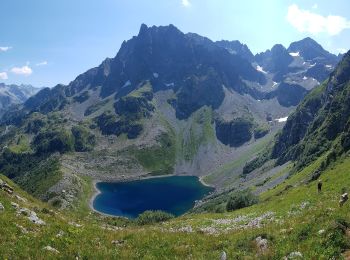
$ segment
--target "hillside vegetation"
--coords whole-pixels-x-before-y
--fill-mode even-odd
[[[182,259],[186,258],[203,259],[218,259],[224,251],[228,258],[240,258],[247,257],[265,259],[280,259],[285,256],[300,255],[307,259],[339,258],[349,250],[350,246],[348,234],[350,226],[349,203],[340,208],[338,204],[339,194],[349,190],[350,184],[349,178],[350,158],[348,153],[326,169],[322,176],[324,184],[321,194],[317,193],[317,181],[310,181],[313,171],[318,168],[324,156],[303,170],[296,173],[282,184],[260,195],[260,203],[231,213],[186,215],[166,222],[145,225],[148,221],[153,222],[152,217],[146,216],[142,220],[134,222],[125,219],[105,217],[89,212],[85,205],[85,201],[74,211],[59,211],[29,196],[3,175],[1,178],[15,188],[15,193],[11,196],[1,189],[0,193],[0,203],[5,207],[0,212],[0,240],[1,244],[0,253],[1,257],[7,259],[27,258],[42,259],[51,258],[78,259],[114,258],[137,259]],[[34,212],[46,223],[43,225],[32,223],[25,212],[19,209],[25,207]],[[263,244],[256,241],[263,239]],[[163,220],[163,216],[155,219]],[[19,204],[18,208],[13,202]]]

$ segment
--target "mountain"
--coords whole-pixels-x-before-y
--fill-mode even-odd
[[[290,55],[283,45],[279,44],[273,46],[271,50],[267,50],[266,52],[258,54],[255,57],[256,62],[265,70],[275,74],[274,75],[273,80],[279,82],[284,80],[284,76],[288,73],[289,67],[293,60],[292,56]]]
[[[115,59],[107,60],[98,67],[81,75],[64,89],[63,96],[70,97],[80,92],[89,85],[90,89],[101,85],[100,97],[104,98],[117,93],[118,97],[124,96],[130,93],[146,80],[150,80],[155,91],[170,89],[176,89],[176,98],[173,104],[176,108],[177,116],[182,119],[187,118],[201,106],[206,105],[218,108],[224,97],[222,84],[242,94],[249,93],[254,93],[254,89],[249,88],[242,80],[247,80],[257,83],[265,82],[264,75],[256,70],[245,60],[237,56],[229,55],[224,49],[216,47],[212,42],[210,48],[192,35],[185,35],[172,25],[165,27],[149,27],[142,25],[138,36],[123,44]],[[34,108],[31,100],[26,104],[26,108],[35,109],[46,104],[44,99]],[[59,90],[62,86],[57,86],[51,93]]]
[[[324,64],[336,65],[339,61],[338,57],[336,55],[332,54],[327,51],[323,49],[323,47],[314,40],[309,37],[308,37],[304,39],[296,42],[291,43],[288,49],[288,52],[297,54],[297,53],[307,61],[320,62],[324,62]]]
[[[18,85],[10,84],[12,85],[7,85],[3,83],[0,83],[0,110],[4,110],[11,106],[11,105],[15,105],[23,103],[30,97],[37,93],[40,89],[34,87],[30,85]]]
[[[235,54],[238,55],[247,60],[250,62],[253,62],[254,60],[254,56],[246,44],[243,44],[239,41],[238,40],[234,41],[220,40],[222,41],[216,41],[215,44],[220,47],[227,49],[231,54]]]
[[[335,70],[323,84],[312,91],[298,107],[295,112],[291,115],[278,138],[273,150],[273,157],[278,158],[280,163],[290,160],[296,160],[299,167],[303,167],[333,147],[334,151],[329,156],[338,156],[350,148],[349,142],[350,102],[350,51],[343,58]]]
[[[246,187],[250,184],[241,176],[246,162],[263,152],[297,105],[319,83],[314,79],[304,77],[309,62],[303,65],[302,58],[292,55],[281,45],[274,46],[271,51],[255,56],[253,62],[241,55],[249,49],[238,43],[217,42],[193,33],[184,34],[173,25],[159,27],[142,25],[137,36],[123,43],[115,57],[105,59],[98,67],[90,69],[68,84],[43,89],[20,106],[9,110],[3,115],[0,126],[4,133],[0,140],[5,149],[0,156],[0,171],[40,198],[67,208],[72,201],[62,194],[62,190],[70,190],[73,198],[79,197],[81,190],[70,181],[85,176],[101,180],[135,179],[168,174],[200,176],[208,183],[216,187],[218,191]],[[259,182],[259,178],[254,178],[253,182]],[[244,52],[231,51],[235,48]]]
[[[290,63],[292,63],[293,59],[292,57],[283,45],[279,44],[277,44],[273,46],[271,50],[267,50],[266,52],[258,54],[255,56],[255,60],[261,65],[268,71],[275,72],[286,69]]]

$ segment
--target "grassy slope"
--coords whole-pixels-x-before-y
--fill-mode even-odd
[[[190,123],[190,127],[187,134],[187,137],[185,137],[185,133],[182,133],[178,138],[178,142],[182,142],[179,146],[178,152],[180,157],[187,161],[191,161],[196,155],[200,146],[208,144],[213,143],[216,138],[212,121],[213,121],[213,112],[211,108],[205,106],[194,113],[191,117]]]
[[[258,236],[268,237],[269,250],[258,258],[279,259],[293,251],[299,251],[308,259],[320,259],[340,256],[342,249],[349,248],[347,237],[343,234],[339,224],[341,218],[350,221],[349,209],[350,203],[345,204],[344,208],[339,208],[337,204],[339,194],[350,187],[349,171],[350,167],[350,159],[348,155],[325,171],[321,177],[324,183],[324,191],[318,196],[316,189],[316,181],[309,184],[304,182],[322,160],[322,158],[300,172],[294,175],[284,183],[273,189],[261,195],[261,203],[254,206],[230,213],[198,215],[188,215],[160,225],[139,227],[132,224],[119,230],[113,231],[105,230],[101,228],[105,223],[113,223],[120,226],[125,222],[102,217],[94,213],[88,214],[87,206],[81,205],[77,212],[57,212],[54,216],[42,213],[42,209],[50,207],[30,197],[16,187],[16,192],[30,200],[26,203],[21,202],[0,191],[0,201],[5,207],[5,211],[0,214],[0,258],[29,258],[42,259],[52,257],[71,259],[77,256],[89,258],[162,259],[218,259],[222,251],[226,251],[230,259],[246,256],[257,258],[258,251],[253,240]],[[11,200],[34,210],[47,222],[46,226],[41,227],[31,223],[23,216],[16,216],[15,210],[10,205]],[[270,211],[274,212],[272,221],[265,220],[261,227],[243,228],[248,221]],[[60,250],[59,254],[47,252],[41,249],[48,245]],[[246,220],[224,224],[239,216],[246,216]],[[16,225],[20,225],[26,228],[30,233],[24,235]],[[113,239],[125,241],[121,246],[112,244]],[[78,227],[68,224],[72,220],[84,226]],[[64,231],[64,236],[56,237],[60,230]],[[188,233],[179,231],[185,229],[190,230],[194,232]],[[207,234],[205,229],[210,229],[214,235]],[[319,230],[325,230],[323,234],[319,234]],[[286,189],[287,184],[294,187]],[[221,219],[220,223],[214,220]]]
[[[233,160],[233,161],[223,165],[222,167],[218,168],[215,172],[211,173],[204,178],[204,181],[208,183],[214,183],[219,179],[223,178],[227,178],[232,175],[232,172],[240,168],[243,168],[246,162],[250,160],[255,155],[261,152],[265,149],[266,149],[267,144],[272,141],[272,136],[270,136],[259,140],[248,149],[237,157],[237,159]],[[230,184],[232,183],[232,179],[228,180],[225,186]]]

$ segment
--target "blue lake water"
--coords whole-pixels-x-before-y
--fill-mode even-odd
[[[101,194],[97,195],[93,202],[94,209],[100,212],[116,216],[122,216],[130,218],[135,218],[141,213],[147,210],[160,210],[168,212],[178,216],[183,214],[194,206],[195,201],[201,199],[210,192],[215,189],[205,186],[199,181],[198,177],[190,176],[172,176],[168,177],[154,178],[134,181],[114,183],[101,182],[96,185]]]

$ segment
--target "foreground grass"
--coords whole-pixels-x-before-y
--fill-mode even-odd
[[[350,157],[344,157],[321,175],[324,185],[322,193],[318,195],[315,182],[306,181],[320,162],[322,158],[273,189],[261,195],[261,203],[251,207],[229,213],[188,215],[157,225],[141,226],[121,220],[104,217],[90,212],[82,204],[77,212],[58,212],[41,202],[34,199],[25,193],[4,177],[0,177],[15,186],[15,192],[29,201],[25,203],[13,197],[0,190],[0,201],[6,209],[0,213],[0,258],[5,259],[45,259],[49,258],[72,259],[149,259],[219,259],[222,252],[226,252],[229,259],[280,259],[294,252],[300,252],[305,259],[340,259],[343,253],[350,248],[347,235],[350,221],[350,202],[340,209],[337,203],[340,194],[350,188]],[[10,202],[17,202],[20,206],[32,209],[46,222],[46,226],[39,226],[30,222],[24,215],[17,216],[15,209],[11,206]],[[261,252],[254,241],[259,235],[268,240],[268,249]],[[55,253],[42,249],[48,245],[60,251]]]

